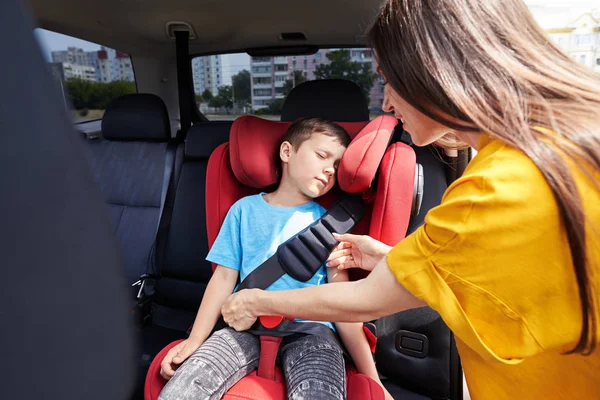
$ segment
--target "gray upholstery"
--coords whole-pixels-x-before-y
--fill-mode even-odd
[[[150,261],[159,217],[167,144],[170,128],[165,128],[168,124],[168,116],[164,113],[162,100],[154,95],[133,94],[119,98],[111,104],[104,118],[108,120],[108,125],[103,122],[103,129],[109,126],[110,130],[103,132],[104,139],[85,140],[88,156],[92,171],[101,191],[113,223],[113,230],[121,251],[125,266],[126,283],[130,284],[138,280],[140,276],[146,272]],[[145,132],[148,136],[148,140],[130,140],[141,135]],[[148,116],[153,112],[152,116],[142,122],[139,117]],[[107,138],[107,132],[112,134],[113,140]],[[114,140],[117,135],[126,140]],[[140,111],[144,105],[149,108]]]
[[[146,271],[155,235],[159,216],[166,148],[167,143],[141,142],[120,142],[101,139],[87,141],[93,173],[98,183],[112,218],[114,232],[121,249],[126,271],[127,283],[133,283]]]

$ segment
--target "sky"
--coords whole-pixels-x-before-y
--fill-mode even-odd
[[[529,7],[539,24],[545,29],[564,27],[581,15],[594,9],[600,14],[600,0],[524,0]],[[78,47],[88,51],[99,50],[100,45],[71,37],[41,29],[36,29],[35,32],[47,60],[50,60],[50,51],[57,50],[66,50],[67,47]],[[242,54],[223,55],[222,59],[224,80],[223,84],[230,84],[231,77],[243,69],[249,69],[250,59],[248,55],[244,53]]]

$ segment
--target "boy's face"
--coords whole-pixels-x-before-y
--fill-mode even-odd
[[[311,198],[315,198],[325,194],[335,185],[337,168],[346,148],[339,143],[334,137],[330,137],[324,134],[314,133],[311,137],[300,145],[296,150],[287,142],[283,143],[281,149],[281,154],[282,162],[288,166],[288,173],[287,177],[291,183],[305,195]]]

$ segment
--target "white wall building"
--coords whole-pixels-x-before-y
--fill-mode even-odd
[[[308,55],[281,57],[252,57],[251,62],[252,111],[267,107],[274,100],[284,98],[283,87],[287,80],[293,80],[295,71],[300,71],[307,80],[316,80],[315,72],[318,66],[330,63],[327,54],[338,49],[321,49],[317,53]],[[347,49],[350,51],[351,61],[369,64],[373,73],[375,73],[375,63],[370,49]],[[380,108],[383,100],[383,83],[380,79],[376,79],[370,92],[370,101],[369,108]]]
[[[600,73],[600,12],[592,12],[584,14],[565,27],[556,28],[547,30],[549,37],[570,56],[576,61],[593,69]]]
[[[218,87],[222,85],[224,80],[223,73],[222,59],[221,55],[213,55],[209,56],[205,56],[197,57],[192,60],[192,70],[194,86],[194,90],[196,94],[202,94],[206,89],[210,90],[213,95],[214,96],[218,95]]]
[[[84,65],[80,65],[69,63],[62,63],[64,78],[67,79],[75,78],[84,80],[92,82],[96,82],[96,72],[94,67]]]

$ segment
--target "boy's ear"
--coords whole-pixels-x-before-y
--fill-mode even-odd
[[[279,153],[281,161],[285,163],[289,161],[293,149],[291,143],[287,141],[285,141],[281,144],[280,149],[280,153]]]

